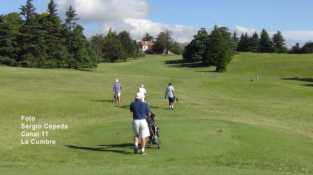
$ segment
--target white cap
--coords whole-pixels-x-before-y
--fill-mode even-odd
[[[136,99],[143,99],[145,97],[142,95],[143,94],[138,92],[136,95]]]
[[[116,79],[115,82],[119,82],[119,79]]]

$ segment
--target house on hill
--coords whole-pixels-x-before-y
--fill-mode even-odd
[[[140,47],[142,50],[144,52],[148,51],[152,49],[154,45],[154,42],[152,41],[140,41],[139,45],[140,43]]]

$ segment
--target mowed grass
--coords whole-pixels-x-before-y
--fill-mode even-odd
[[[124,63],[110,64],[102,64],[96,69],[89,72],[59,69],[48,70],[0,67],[0,174],[48,175],[61,174],[89,175],[104,174],[170,174],[259,175],[313,174],[313,55],[245,54],[236,55],[227,72],[222,74],[212,72],[213,68],[191,68],[187,65],[175,64],[166,64],[166,62],[180,59],[180,56],[149,56],[145,58]],[[128,107],[141,83],[144,83],[148,91],[148,100],[152,110],[157,114],[161,130],[161,150],[149,149],[146,156],[133,155],[130,145],[132,141],[131,116]],[[65,131],[51,132],[50,138],[57,139],[57,145],[20,145],[20,115],[34,115],[40,122],[67,123],[70,128]],[[174,82],[179,100],[175,112],[167,111],[167,102],[164,98],[164,91],[168,82]],[[111,87],[115,78],[119,78],[123,86],[123,99],[120,107],[113,107]]]

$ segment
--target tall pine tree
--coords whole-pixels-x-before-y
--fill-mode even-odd
[[[46,51],[45,39],[44,36],[47,35],[44,30],[40,24],[40,22],[45,14],[39,15],[36,14],[34,4],[33,6],[32,0],[27,0],[26,4],[21,7],[21,12],[19,13],[23,16],[24,22],[24,23],[20,30],[20,34],[17,39],[19,44],[19,52],[18,61],[22,66],[31,67],[42,67],[44,64],[45,60],[47,56]]]
[[[26,24],[30,24],[34,19],[36,15],[35,11],[36,9],[34,5],[33,4],[33,0],[27,0],[26,4],[24,5],[20,8],[21,12],[20,14],[23,16]]]
[[[92,53],[91,47],[90,47],[89,43],[83,33],[83,27],[77,24],[78,20],[76,11],[74,10],[72,6],[70,6],[66,13],[66,17],[64,27],[65,25],[65,30],[66,42],[69,54],[68,66],[71,68],[77,69],[93,67],[96,65],[96,57]]]
[[[251,52],[257,52],[259,48],[259,37],[258,33],[255,32],[252,36],[251,38],[250,36],[248,50]]]
[[[249,50],[250,39],[247,33],[245,33],[241,35],[240,39],[238,44],[237,51],[242,52],[248,52]]]
[[[264,53],[270,53],[274,51],[273,43],[268,33],[264,28],[261,33],[259,44],[259,52]]]
[[[279,30],[275,35],[274,33],[273,40],[274,51],[277,53],[287,53],[288,51],[287,47],[286,46],[285,40],[281,32]]]
[[[54,1],[55,0],[50,0],[47,11],[48,15],[45,16],[41,24],[45,30],[46,30],[47,34],[45,37],[46,41],[48,58],[46,65],[48,67],[65,67],[67,64],[69,55],[68,52],[66,45],[66,40],[64,28],[62,24],[62,22],[60,18],[57,14],[57,6]]]

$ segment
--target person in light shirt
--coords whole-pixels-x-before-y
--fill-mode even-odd
[[[165,98],[167,98],[169,102],[169,110],[174,110],[175,98],[176,98],[175,95],[175,89],[172,83],[169,83],[167,88],[166,89],[165,94]]]
[[[145,88],[144,84],[141,84],[141,85],[138,90],[138,92],[143,98],[142,97],[143,102],[145,102],[146,94],[147,94],[147,90]]]
[[[112,88],[114,97],[114,103],[118,105],[120,104],[121,100],[121,93],[122,87],[120,82],[119,79],[116,79],[114,83]]]

